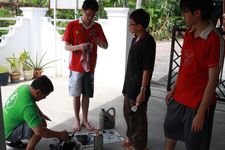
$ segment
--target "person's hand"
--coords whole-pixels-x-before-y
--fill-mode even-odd
[[[104,41],[103,39],[99,37],[95,37],[92,42],[95,43],[95,44],[100,46],[101,47]]]
[[[205,116],[204,115],[200,115],[197,113],[194,118],[192,122],[192,130],[191,128],[192,133],[196,133],[201,131],[203,127],[204,123],[204,120]]]
[[[91,51],[92,45],[91,43],[83,43],[79,45],[81,50],[85,52],[87,51]]]
[[[172,91],[169,91],[165,99],[166,104],[168,105],[169,103],[170,98],[171,99],[174,93],[174,90],[170,90]]]
[[[60,139],[65,140],[69,138],[68,132],[65,130],[64,130],[60,132]]]
[[[52,120],[47,116],[44,114],[42,114],[42,116],[45,120],[50,121]]]
[[[144,91],[140,91],[140,92],[136,99],[136,105],[137,107],[142,103],[145,101],[145,92]]]

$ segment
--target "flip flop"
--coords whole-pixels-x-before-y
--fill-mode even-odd
[[[12,142],[7,141],[6,144],[11,147],[16,148],[18,148],[23,149],[27,147],[27,144],[24,143],[20,141]]]

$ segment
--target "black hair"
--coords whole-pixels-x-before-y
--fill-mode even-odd
[[[85,10],[90,9],[96,11],[97,12],[99,8],[98,2],[95,0],[86,0],[83,2],[82,9]]]
[[[43,75],[39,77],[34,80],[33,81],[31,84],[32,88],[37,89],[35,90],[39,90],[47,95],[53,91],[54,91],[54,89],[53,85],[51,81],[46,75]]]
[[[201,14],[201,19],[206,21],[209,20],[210,20],[212,13],[213,8],[213,4],[212,0],[180,0],[180,7],[181,11],[189,10],[193,13],[197,10],[199,9],[200,10],[202,15]]]
[[[138,24],[142,25],[142,27],[146,29],[148,26],[150,19],[150,17],[148,13],[143,9],[137,9],[135,10],[131,13],[129,18],[133,20],[136,24]]]

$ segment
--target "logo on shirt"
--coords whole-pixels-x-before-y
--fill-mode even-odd
[[[5,107],[6,109],[7,107],[6,112],[8,108],[9,110],[12,106],[13,108],[13,106],[15,103],[17,95],[17,92],[16,92],[12,94],[8,99],[5,105]]]
[[[92,36],[92,37],[97,35],[96,32],[95,28],[94,30],[93,28],[90,32],[90,36]]]
[[[193,61],[195,55],[193,51],[189,50],[184,50],[182,56],[183,54],[183,63],[185,67],[186,65],[186,67],[191,65]]]

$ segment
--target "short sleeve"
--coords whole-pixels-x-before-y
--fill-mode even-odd
[[[39,114],[38,110],[35,106],[31,105],[29,106],[27,106],[24,110],[24,114],[23,112],[24,118],[29,127],[32,128],[40,125],[42,121],[41,122],[41,118]]]
[[[207,54],[206,58],[207,64],[209,68],[212,67],[219,66],[221,62],[221,58],[223,57],[224,49],[224,44],[222,43],[224,43],[218,36],[212,41],[211,41],[207,47],[208,47],[207,49],[207,53],[205,54]]]
[[[70,22],[67,26],[65,32],[64,31],[63,41],[67,42],[71,44],[73,41],[73,37],[72,26],[72,22]]]
[[[144,41],[146,42],[143,55],[143,68],[144,70],[148,70],[148,69],[152,71],[154,70],[155,57],[156,49],[156,44],[153,38],[149,38],[151,39]]]

